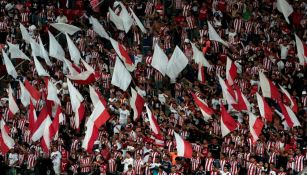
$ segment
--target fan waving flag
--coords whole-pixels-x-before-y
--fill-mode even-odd
[[[114,71],[112,77],[111,84],[116,86],[123,90],[124,91],[126,91],[132,80],[132,78],[130,74],[122,63],[119,58],[116,58],[115,66],[114,67]]]
[[[116,52],[117,54],[121,59],[124,63],[128,71],[129,70],[131,72],[135,70],[136,66],[134,63],[134,62],[130,57],[128,53],[124,47],[123,46],[123,45],[114,40],[115,39],[110,38],[110,43],[111,41],[112,46]]]
[[[271,109],[269,105],[267,103],[264,98],[257,93],[256,92],[258,106],[259,110],[261,116],[267,120],[265,121],[272,122],[272,114],[273,114]]]
[[[301,66],[302,64],[304,67],[307,63],[307,48],[299,37],[295,34],[295,38],[297,53],[297,57],[299,58],[299,62]]]
[[[92,25],[94,31],[101,37],[106,38],[104,39],[108,39],[110,38],[108,34],[104,28],[99,22],[97,19],[91,16],[89,19],[89,20]]]
[[[75,114],[74,119],[75,125],[75,129],[79,129],[80,124],[84,117],[85,109],[84,105],[82,103],[84,99],[82,95],[80,93],[72,84],[68,78],[67,80],[68,89],[69,93],[71,102],[72,110]]]
[[[252,113],[249,113],[249,127],[253,142],[255,144],[259,137],[262,131],[262,129],[264,125],[263,120],[262,122],[261,118],[257,117]]]
[[[200,110],[203,116],[205,121],[209,120],[214,112],[213,111],[211,108],[210,109],[206,102],[201,99],[192,92],[193,93],[191,93],[196,104]]]
[[[162,132],[160,132],[160,128],[158,124],[157,120],[153,114],[152,113],[147,104],[145,104],[147,114],[149,121],[150,127],[154,134],[158,135]]]
[[[291,5],[285,0],[277,0],[276,6],[278,11],[282,13],[287,23],[289,24],[290,22],[288,18],[293,12],[293,9]]]
[[[262,94],[265,98],[266,97],[277,100],[280,100],[280,92],[279,94],[277,87],[263,74],[265,73],[259,72],[260,86],[261,86]]]
[[[237,75],[237,68],[234,62],[228,57],[227,56],[226,71],[226,79],[229,85],[232,86],[234,83],[234,81]]]
[[[0,138],[0,146],[2,154],[6,154],[8,152],[12,149],[14,148],[15,144],[15,143],[14,139],[9,136],[8,128],[5,123],[3,119],[1,119],[0,122],[1,135]]]
[[[68,24],[64,23],[51,23],[50,25],[59,31],[63,33],[69,33],[67,34],[72,35],[77,32],[81,30],[80,28],[73,25]]]
[[[6,53],[5,54],[4,50],[2,50],[2,54],[5,66],[8,74],[12,76],[13,78],[17,78],[17,73],[15,68],[11,61],[8,57]]]
[[[30,61],[30,58],[26,55],[20,50],[18,45],[13,44],[9,42],[7,42],[7,43],[9,47],[9,51],[11,59],[12,58],[19,58]]]
[[[295,98],[292,97],[286,89],[279,85],[280,89],[281,89],[283,94],[285,95],[286,99],[286,101],[290,102],[291,106],[290,106],[293,111],[293,112],[297,113],[298,111],[298,106],[296,101]]]
[[[134,121],[138,119],[141,116],[142,112],[145,102],[145,101],[142,96],[131,87],[131,92],[130,105],[133,110],[134,115],[133,117]]]
[[[10,118],[14,115],[19,111],[19,109],[14,97],[13,98],[13,93],[10,83],[8,89],[8,94],[9,108],[8,115]]]
[[[295,114],[291,109],[291,108],[286,105],[282,104],[284,103],[279,102],[279,105],[281,109],[283,115],[287,125],[290,127],[288,128],[292,128],[296,126],[301,126],[299,121],[298,120]]]
[[[211,24],[210,23],[208,20],[208,27],[209,39],[213,41],[216,41],[221,43],[227,47],[229,47],[229,44],[222,39],[218,34]]]
[[[152,57],[151,66],[157,70],[158,70],[164,77],[167,71],[168,58],[166,54],[164,52],[160,47],[158,44],[156,44],[154,50],[153,56]]]
[[[221,125],[222,137],[224,137],[229,134],[229,133],[233,131],[238,127],[238,123],[234,120],[232,116],[228,114],[228,113],[222,103],[221,106]]]
[[[177,156],[182,157],[188,158],[192,158],[192,155],[193,151],[191,143],[188,143],[190,142],[184,140],[180,135],[175,132],[174,133],[176,144],[177,152]]]

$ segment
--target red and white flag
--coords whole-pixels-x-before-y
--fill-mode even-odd
[[[291,106],[290,106],[293,111],[293,112],[297,113],[298,111],[298,106],[296,101],[294,97],[290,95],[288,91],[286,89],[279,85],[280,89],[281,89],[283,94],[285,95],[287,103],[288,102],[290,102]]]
[[[2,48],[2,53],[3,59],[6,69],[7,73],[13,77],[13,78],[17,78],[18,75],[14,66],[11,61],[8,57],[6,53],[5,53],[3,49]]]
[[[81,74],[81,69],[76,65],[74,64],[70,61],[65,58],[64,57],[63,67],[65,68],[63,68],[66,72],[67,67],[69,71],[69,75],[73,77],[73,76],[77,76],[80,72]]]
[[[235,91],[237,104],[232,104],[232,106],[235,110],[240,111],[244,111],[242,110],[249,111],[250,111],[251,106],[249,102],[238,86],[235,86]]]
[[[263,97],[266,97],[277,100],[280,100],[280,92],[279,94],[277,87],[263,74],[265,73],[259,72],[260,85],[261,87]]]
[[[36,121],[35,122],[32,135],[32,141],[36,142],[38,140],[43,136],[44,132],[46,127],[49,127],[49,121],[51,125],[50,119],[51,120],[47,111],[47,108],[45,107],[44,106],[42,110],[41,110],[39,115]]]
[[[287,23],[289,24],[290,22],[288,18],[293,12],[293,9],[291,5],[285,0],[277,0],[276,6],[278,11],[282,13]]]
[[[87,70],[76,75],[67,75],[67,77],[73,81],[75,83],[85,85],[90,84],[96,81],[95,76],[95,72],[93,68],[87,63],[82,59],[81,60],[82,63],[86,69]],[[74,69],[76,70],[75,67]]]
[[[182,157],[188,158],[192,158],[192,155],[193,151],[191,143],[190,143],[182,138],[180,135],[175,132],[174,133],[176,144],[177,152],[177,156]]]
[[[13,92],[11,88],[11,86],[9,83],[8,92],[8,96],[9,108],[8,115],[10,118],[14,115],[19,111],[19,108],[16,102],[14,97],[13,96]]]
[[[176,79],[184,68],[187,66],[189,60],[188,59],[186,56],[178,46],[177,45],[167,65],[167,70],[166,74],[170,77],[171,80],[176,80]]]
[[[162,135],[160,134],[157,135],[157,134],[152,133],[150,137],[150,139],[154,140],[153,141],[153,144],[159,147],[164,148],[165,144],[165,141]]]
[[[50,144],[51,140],[50,135],[50,129],[52,126],[52,121],[49,115],[48,115],[45,120],[43,124],[45,128],[44,128],[43,132],[43,136],[41,140],[41,144],[42,150],[46,153],[48,153],[50,149]]]
[[[192,92],[191,91],[192,96],[194,100],[194,101],[200,110],[203,116],[205,121],[209,120],[211,118],[212,114],[214,114],[213,110],[207,105],[207,103],[197,96]]]
[[[208,29],[209,39],[213,41],[216,41],[221,43],[227,47],[229,47],[229,44],[222,39],[218,34],[209,21],[208,22]]]
[[[162,132],[160,132],[160,128],[159,126],[156,118],[152,113],[147,104],[145,104],[146,109],[150,125],[150,127],[154,134],[158,135]]]
[[[96,126],[98,128],[99,128],[109,120],[110,116],[107,109],[105,105],[105,101],[102,96],[100,92],[96,90],[91,86],[89,86],[90,91],[90,95],[92,102],[94,105],[94,109],[90,117],[89,116],[89,120],[92,120]]]
[[[210,67],[210,63],[208,61],[204,56],[203,52],[202,52],[198,49],[194,43],[190,42],[192,47],[193,53],[193,58],[195,62],[195,63],[202,64],[204,66],[209,68]]]
[[[201,84],[205,84],[206,81],[205,76],[205,69],[203,65],[201,64],[203,63],[199,63],[198,68],[198,80],[199,80]]]
[[[54,118],[50,127],[50,140],[54,139],[53,138],[57,139],[60,123],[64,120],[63,119],[64,116],[63,115],[61,106],[57,106],[56,114],[55,114]]]
[[[271,109],[269,105],[267,103],[264,98],[257,93],[256,92],[258,106],[259,110],[261,116],[267,120],[265,121],[272,122],[272,114],[273,114]]]
[[[234,81],[237,76],[237,67],[233,61],[228,57],[227,56],[226,71],[226,79],[229,85],[232,86],[234,83]]]
[[[40,76],[45,77],[49,77],[50,76],[47,72],[43,67],[39,61],[37,60],[36,56],[33,55],[34,62],[36,71],[37,71],[39,77]]]
[[[118,87],[124,91],[126,91],[132,80],[132,78],[129,72],[125,67],[119,58],[116,58],[116,60],[112,77],[111,84]]]
[[[98,129],[94,123],[94,121],[90,120],[88,120],[86,124],[86,129],[84,139],[82,143],[82,148],[84,148],[87,152],[91,153],[93,150],[94,143],[98,137],[99,132]]]
[[[306,66],[307,62],[307,48],[306,44],[304,47],[304,44],[300,38],[295,34],[296,46],[297,52],[297,56],[299,59],[300,66],[301,65]]]
[[[168,59],[168,58],[166,54],[164,52],[160,47],[158,44],[156,44],[154,49],[153,58],[152,56],[151,66],[157,70],[158,70],[164,77],[167,71]]]
[[[288,125],[289,128],[292,128],[296,126],[301,126],[300,123],[297,118],[295,114],[291,109],[290,107],[280,102],[279,101],[279,105],[281,109],[283,115],[287,125]]]
[[[222,89],[223,98],[227,101],[228,104],[234,104],[238,103],[236,101],[236,96],[234,90],[221,78],[218,74],[219,82],[219,83]]]
[[[134,121],[138,119],[141,116],[145,102],[145,101],[141,95],[134,89],[131,86],[131,92],[130,105],[133,110],[134,115],[133,117]]]
[[[136,66],[134,63],[134,62],[129,55],[126,49],[123,45],[119,43],[112,38],[110,38],[110,43],[111,41],[112,46],[116,52],[117,54],[124,63],[127,69],[131,72],[135,70]]]
[[[80,93],[72,84],[69,79],[67,79],[67,83],[70,96],[71,103],[72,109],[72,110],[75,114],[74,118],[75,128],[75,129],[79,129],[80,124],[84,117],[85,109],[84,105],[82,103],[84,99],[82,95]]]
[[[228,113],[222,103],[221,105],[221,125],[222,137],[224,137],[230,133],[231,132],[235,130],[238,126],[238,124],[234,118],[233,120],[233,117],[229,114]]]
[[[253,143],[257,143],[256,142],[258,139],[262,131],[262,129],[264,125],[263,120],[262,122],[261,118],[257,117],[252,113],[249,113],[249,127],[252,138],[253,139]]]
[[[34,105],[33,104],[31,100],[30,103],[28,115],[29,124],[29,128],[31,132],[31,134],[33,134],[35,129],[33,128],[35,128],[35,124],[37,120],[37,117]]]
[[[24,83],[24,85],[27,90],[30,94],[31,98],[35,100],[36,101],[38,101],[39,100],[41,96],[40,92],[33,87],[28,80],[25,80]]]
[[[13,147],[14,149],[15,143],[14,139],[9,136],[9,129],[7,125],[6,127],[5,121],[2,119],[0,122],[1,133],[0,140],[0,146],[2,154],[7,154],[5,153],[9,152]]]

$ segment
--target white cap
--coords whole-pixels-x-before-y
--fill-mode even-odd
[[[66,82],[65,81],[62,85],[63,90],[64,89],[67,89],[68,86]]]
[[[95,149],[94,151],[96,152],[100,152],[99,149]]]
[[[189,43],[190,41],[187,37],[184,41],[185,43]]]
[[[306,95],[307,94],[305,90],[303,92],[302,90],[302,95]]]

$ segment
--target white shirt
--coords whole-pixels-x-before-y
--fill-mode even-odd
[[[288,44],[287,46],[281,45],[280,44],[281,54],[281,59],[283,59],[283,60],[287,58],[289,48]]]
[[[56,18],[56,22],[59,23],[67,23],[68,21],[67,17],[64,15],[63,16],[59,16]]]
[[[123,162],[122,162],[124,165],[124,172],[128,171],[128,166],[131,165],[133,166],[134,160],[133,158],[125,158]]]
[[[126,125],[127,123],[128,115],[129,117],[130,113],[129,110],[125,109],[127,110],[124,110],[120,108],[119,111],[120,116],[119,117],[119,123],[122,125]]]
[[[56,152],[52,152],[50,157],[51,157],[53,165],[53,168],[55,172],[55,174],[60,174],[60,169],[61,165],[60,167],[61,159],[61,153],[58,151],[54,151]]]
[[[8,156],[9,161],[9,165],[10,167],[14,165],[18,160],[18,154],[16,153],[9,153],[9,158]]]
[[[220,171],[220,175],[231,175],[231,173],[229,172]]]

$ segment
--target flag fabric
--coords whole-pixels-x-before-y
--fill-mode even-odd
[[[28,32],[24,25],[21,23],[20,24],[20,30],[22,35],[22,39],[28,44],[30,44],[30,41],[31,37]]]
[[[41,57],[42,56],[41,53],[41,47],[40,46],[34,39],[30,38],[30,43],[31,49],[32,53],[31,51],[32,56],[37,56],[35,57],[40,56]]]
[[[126,50],[123,45],[119,43],[112,38],[110,38],[110,43],[111,41],[112,46],[116,52],[117,54],[124,63],[127,69],[131,72],[135,70],[136,66]]]
[[[39,100],[41,96],[40,92],[33,87],[28,80],[25,80],[24,83],[24,85],[27,90],[30,94],[31,98],[35,100],[36,101],[38,101]]]
[[[7,42],[7,43],[9,47],[9,51],[11,59],[12,58],[19,58],[30,61],[30,58],[24,53],[19,49],[18,45],[13,44],[9,42]]]
[[[157,134],[151,133],[150,138],[151,139],[152,139],[153,144],[158,147],[163,148],[164,148],[165,144],[165,141],[162,135],[161,134]]]
[[[131,92],[130,105],[133,110],[134,115],[133,117],[134,121],[138,119],[141,116],[145,102],[145,101],[141,95],[134,89],[131,86]]]
[[[199,63],[198,66],[198,80],[199,80],[201,84],[205,84],[206,80],[205,79],[205,69],[203,65],[201,64],[203,63]]]
[[[161,133],[160,128],[159,126],[156,118],[152,113],[147,104],[145,104],[147,114],[149,121],[150,127],[154,134],[159,135]]]
[[[238,126],[238,124],[234,118],[233,120],[233,118],[227,111],[223,105],[224,104],[220,104],[221,106],[221,125],[222,137],[225,137],[227,135],[231,132],[235,130]]]
[[[73,65],[70,61],[65,58],[64,57],[64,62],[69,71],[69,75],[74,76],[78,75],[80,73],[82,73],[78,71],[80,70],[77,70],[75,66],[73,66]]]
[[[124,28],[125,32],[128,33],[133,23],[133,20],[131,16],[128,12],[126,7],[125,6],[122,2],[119,2],[121,9],[121,11],[119,15],[122,21]]]
[[[168,58],[166,54],[164,52],[160,47],[158,44],[156,44],[154,50],[153,56],[152,57],[151,66],[157,70],[158,70],[164,77],[167,71],[168,59]]]
[[[235,90],[236,98],[237,103],[236,104],[232,104],[233,108],[238,111],[250,111],[251,107],[250,103],[249,102],[238,86],[235,86]]]
[[[307,50],[305,46],[304,48],[304,44],[300,38],[295,34],[295,38],[297,53],[297,57],[299,58],[299,62],[301,66],[302,64],[304,67],[307,63]]]
[[[77,47],[73,42],[67,33],[65,34],[66,36],[67,43],[68,47],[67,45],[69,51],[71,60],[77,65],[79,65],[79,63],[81,56],[79,49]]]
[[[61,104],[61,102],[59,98],[58,97],[57,90],[56,86],[52,83],[51,79],[47,79],[46,81],[47,85],[47,100],[51,101],[60,106]]]
[[[291,109],[290,107],[286,105],[281,102],[278,103],[281,109],[282,113],[287,125],[288,125],[289,128],[292,128],[296,126],[301,126],[300,123],[297,118],[295,114]]]
[[[104,28],[99,22],[97,19],[92,16],[89,18],[89,20],[92,25],[94,31],[100,36],[106,39],[109,39],[110,38],[108,34]]]
[[[192,92],[191,93],[195,103],[198,107],[200,110],[203,116],[205,121],[207,121],[211,118],[212,114],[214,114],[213,110],[210,108],[209,107],[207,104],[207,103],[197,96]]]
[[[180,135],[175,132],[174,133],[176,143],[177,155],[177,156],[182,157],[188,158],[192,158],[192,155],[193,151],[191,143],[190,143],[182,138]]]
[[[260,86],[261,86],[262,94],[265,98],[266,97],[277,100],[280,100],[280,92],[279,94],[277,87],[263,74],[265,73],[259,72]]]
[[[41,37],[39,37],[39,46],[40,54],[39,56],[43,58],[44,58],[45,61],[48,66],[52,66],[52,64],[49,58],[49,55],[45,48],[43,43],[42,42]]]
[[[188,59],[182,51],[177,45],[167,65],[167,70],[166,74],[170,77],[171,80],[176,80],[176,79],[182,70],[186,67],[188,63]]]
[[[233,89],[218,75],[219,83],[222,89],[223,98],[227,101],[228,104],[237,104],[235,96],[235,93]]]
[[[99,128],[109,120],[110,116],[104,103],[105,103],[105,101],[102,96],[100,92],[96,90],[92,87],[90,85],[90,95],[92,102],[94,105],[94,109],[90,117],[89,116],[89,120],[92,120],[97,128]]]
[[[119,58],[116,58],[115,66],[114,67],[114,71],[112,77],[111,84],[116,86],[123,90],[124,91],[126,91],[131,82],[132,78],[130,74],[123,64],[122,63]]]
[[[125,31],[124,25],[122,19],[118,16],[117,16],[113,10],[109,7],[110,22],[111,21],[112,21],[118,30]]]
[[[13,78],[17,78],[17,76],[18,76],[15,68],[11,61],[8,57],[6,53],[5,54],[4,50],[2,50],[2,54],[5,66],[8,74],[12,76]]]
[[[295,98],[294,99],[286,89],[279,85],[280,88],[282,92],[285,96],[287,98],[285,98],[288,103],[289,101],[291,105],[290,106],[293,111],[293,112],[297,113],[298,111],[298,106],[296,101]]]
[[[70,79],[75,83],[85,85],[90,84],[96,81],[95,76],[95,72],[93,68],[89,65],[82,59],[81,60],[81,61],[83,64],[86,70],[86,71],[79,73],[75,75],[68,75],[66,76]],[[72,64],[71,68],[72,68],[77,71],[75,68],[74,69]]]
[[[137,25],[143,33],[147,33],[147,30],[146,29],[140,20],[129,6],[129,9],[134,20]]]
[[[287,23],[289,24],[290,22],[288,18],[293,12],[293,9],[291,5],[285,0],[277,0],[276,6],[278,11],[282,13]]]
[[[20,100],[24,107],[27,107],[30,103],[31,97],[29,92],[25,87],[23,83],[19,80],[20,92],[21,90],[20,96]]]
[[[9,108],[8,115],[11,117],[16,114],[19,110],[19,108],[16,102],[14,97],[13,96],[13,92],[10,84],[9,83],[8,90],[8,96]]]
[[[42,150],[46,153],[48,153],[50,149],[50,144],[51,140],[50,135],[50,129],[52,125],[52,121],[49,115],[48,115],[43,123],[43,124],[45,128],[43,130],[43,135],[41,140],[41,144]]]
[[[43,108],[40,112],[38,117],[34,124],[32,136],[31,138],[33,142],[35,142],[37,141],[43,136],[45,128],[48,127],[49,121],[50,118],[48,114],[47,109],[48,108],[44,107]]]
[[[98,137],[99,132],[97,127],[95,126],[94,121],[90,120],[88,120],[86,124],[86,129],[84,138],[82,144],[82,148],[84,148],[87,152],[91,153],[93,150],[94,143]]]
[[[192,47],[193,53],[193,58],[195,62],[196,63],[201,64],[206,67],[208,68],[210,67],[210,63],[208,61],[204,56],[203,52],[202,52],[198,49],[194,43],[190,42]]]
[[[234,62],[228,57],[227,56],[226,71],[226,79],[229,85],[232,86],[234,83],[234,81],[237,75],[237,68]]]
[[[12,149],[14,148],[15,144],[15,143],[14,139],[9,136],[9,134],[8,130],[9,130],[5,123],[5,122],[2,118],[0,121],[1,136],[0,137],[0,146],[2,154],[6,154],[8,152]]]
[[[31,132],[31,134],[33,134],[35,130],[35,124],[37,120],[37,117],[35,109],[33,104],[31,100],[30,103],[28,115],[29,124],[29,128]]]
[[[79,129],[80,124],[84,117],[85,109],[84,105],[82,103],[84,99],[82,95],[80,93],[72,84],[68,78],[67,80],[68,89],[69,93],[71,102],[72,110],[75,114],[74,119],[75,125],[75,129]]]
[[[229,44],[222,39],[218,34],[209,21],[208,22],[208,29],[209,39],[215,41],[216,41],[221,43],[227,47],[229,47]]]
[[[39,76],[45,77],[49,77],[50,76],[47,72],[43,67],[39,61],[37,60],[36,56],[33,56],[35,67],[37,72]]]
[[[48,31],[49,39],[49,56],[53,57],[61,61],[63,61],[63,58],[65,58],[65,54],[64,50],[60,44],[58,42],[54,36],[50,31]]]
[[[70,24],[62,23],[51,23],[50,25],[59,31],[65,34],[65,33],[69,33],[67,34],[72,35],[79,31],[81,31],[81,29],[80,28]]]
[[[249,113],[249,127],[253,142],[254,144],[258,140],[260,135],[262,131],[262,129],[264,125],[263,120],[262,122],[261,118],[257,117],[252,113]]]
[[[256,92],[257,101],[259,110],[261,117],[265,118],[267,120],[265,121],[272,122],[272,114],[273,114],[271,109],[269,105],[267,103],[264,98],[257,93]]]

